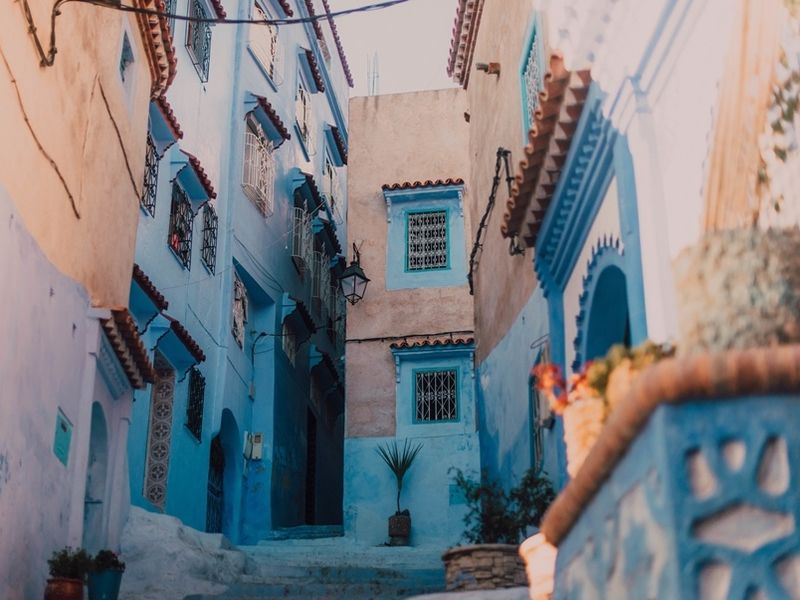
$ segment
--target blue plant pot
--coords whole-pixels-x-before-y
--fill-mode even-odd
[[[108,570],[90,573],[88,577],[88,594],[89,600],[117,600],[119,593],[123,571],[119,570]]]

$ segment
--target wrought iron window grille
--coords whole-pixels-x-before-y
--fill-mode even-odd
[[[311,122],[312,117],[311,112],[311,100],[309,92],[307,91],[302,82],[298,83],[296,99],[296,115],[297,127],[302,141],[306,148],[308,154],[313,154],[311,148],[312,144],[311,133],[312,129]]]
[[[191,266],[191,256],[193,221],[194,216],[190,202],[180,185],[175,181],[173,185],[169,230],[167,243],[185,269],[190,270]]]
[[[428,422],[457,420],[457,370],[453,369],[448,370],[426,371],[420,371],[415,373],[415,420]]]
[[[523,71],[523,75],[526,118],[526,122],[528,129],[534,122],[534,115],[539,106],[539,93],[543,88],[543,75],[541,66],[540,45],[538,32],[533,35]]]
[[[327,316],[330,303],[331,284],[330,267],[330,259],[324,252],[314,251],[313,254],[312,301],[315,311],[321,316],[323,321]]]
[[[208,81],[210,61],[211,45],[211,25],[206,22],[191,20],[187,20],[187,32],[186,45],[193,63],[203,84]],[[189,12],[189,16],[194,19],[207,19],[208,16],[205,9],[199,0],[191,0]]]
[[[338,177],[338,175],[331,160],[326,153],[323,170],[323,192],[328,199],[330,209],[332,213],[335,213],[337,209],[337,202],[340,192]]]
[[[299,273],[302,275],[313,268],[312,263],[314,259],[313,234],[311,215],[302,207],[294,207],[293,212],[293,218],[292,259]]]
[[[271,24],[256,26],[251,24],[249,44],[252,51],[272,81],[277,84],[276,77],[278,58],[278,29],[277,25]],[[253,18],[255,20],[269,21],[270,17],[256,2],[254,5]]]
[[[218,217],[213,207],[206,203],[203,209],[203,225],[202,236],[201,259],[203,263],[210,273],[215,274],[218,228]]]
[[[155,216],[155,210],[157,195],[157,187],[160,157],[152,137],[148,132],[146,143],[145,170],[141,199],[140,197],[140,202],[142,209],[152,216]]]
[[[284,321],[282,327],[282,349],[287,358],[292,365],[295,367],[298,347],[297,337],[293,327],[286,321]]]
[[[245,134],[245,142],[242,187],[245,193],[265,217],[273,215],[274,205],[275,160],[273,143],[269,141],[259,132],[258,125],[250,118]]]
[[[408,271],[439,269],[448,268],[448,246],[447,211],[428,211],[424,212],[409,213],[407,223],[407,262],[406,267]]]
[[[168,14],[174,14],[177,6],[177,0],[166,0],[165,5],[165,12]],[[175,33],[175,17],[168,17],[168,24],[171,34],[174,39]]]
[[[186,414],[186,427],[197,440],[201,441],[202,426],[204,406],[205,382],[205,378],[198,369],[193,367],[190,371],[188,389],[188,396]]]

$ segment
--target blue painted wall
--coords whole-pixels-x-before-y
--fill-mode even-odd
[[[295,191],[304,181],[300,172],[311,174],[322,191],[323,158],[327,152],[325,130],[334,124],[347,140],[344,105],[348,95],[346,80],[327,24],[322,24],[332,56],[327,65],[311,24],[279,27],[280,68],[271,80],[250,51],[248,25],[213,28],[209,82],[201,84],[183,46],[178,43],[178,75],[167,96],[186,135],[168,150],[161,162],[155,218],[142,211],[138,233],[136,261],[170,302],[168,314],[180,320],[207,355],[199,368],[207,380],[202,438],[198,443],[184,426],[188,378],[176,386],[166,511],[198,529],[205,529],[208,465],[211,439],[222,430],[226,461],[224,531],[233,541],[256,542],[274,527],[301,524],[304,520],[307,407],[309,403],[309,376],[308,349],[312,343],[338,363],[339,348],[328,336],[322,316],[313,314],[316,329],[298,334],[300,345],[296,367],[290,369],[280,344],[284,299],[290,296],[310,306],[310,277],[301,277],[292,261],[291,211]],[[170,162],[180,157],[182,149],[199,156],[218,194],[213,204],[219,218],[216,270],[212,275],[201,263],[202,215],[194,219],[191,271],[184,270],[166,244],[171,190]],[[244,194],[241,185],[247,113],[253,108],[253,93],[267,98],[293,136],[275,151],[276,170],[273,214],[265,218]],[[318,521],[341,522],[342,428],[334,415],[319,436]],[[307,48],[314,53],[327,90],[312,95],[315,146],[309,155],[299,141],[295,121],[295,91],[301,70],[300,51]],[[153,510],[143,495],[150,389],[137,395],[129,443],[132,502]],[[240,348],[231,332],[234,271],[246,286],[249,306],[244,345]],[[244,432],[264,433],[263,459],[245,460],[242,454]],[[252,0],[225,3],[229,17],[251,18]],[[342,192],[338,199],[340,216],[346,215],[346,166],[337,167]],[[162,317],[157,317],[143,338],[152,349],[161,333]],[[274,16],[284,16],[278,4],[265,0],[264,7]],[[296,17],[307,16],[304,2],[291,3]],[[343,219],[335,224],[338,240],[346,240]],[[342,410],[332,393],[327,411]],[[177,23],[176,39],[182,39],[184,24]],[[130,303],[142,302],[134,287]],[[307,185],[301,193],[311,196]]]
[[[515,485],[525,471],[534,465],[532,432],[533,422],[530,372],[548,341],[547,335],[549,327],[547,303],[540,288],[536,289],[504,337],[478,367],[478,417],[481,452],[481,463],[490,478],[500,481],[507,487]],[[542,469],[556,486],[560,483],[560,454],[561,438],[554,422],[552,429],[542,429],[543,444]]]

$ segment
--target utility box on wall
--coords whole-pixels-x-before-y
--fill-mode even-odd
[[[261,460],[263,455],[263,433],[253,432],[245,432],[244,446],[243,453],[245,458],[249,460]]]

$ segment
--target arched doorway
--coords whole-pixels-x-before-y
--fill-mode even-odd
[[[207,494],[206,528],[208,532],[222,533],[234,543],[238,543],[239,504],[241,493],[241,485],[242,441],[237,423],[230,409],[223,409],[219,432],[212,438],[209,454],[209,464]]]
[[[631,346],[630,318],[628,306],[626,278],[622,270],[616,265],[609,265],[600,272],[591,300],[587,329],[585,359],[591,360],[605,355],[611,346],[622,343],[627,346]]]
[[[108,438],[106,422],[102,407],[95,401],[92,406],[89,452],[86,476],[86,482],[84,502],[84,521],[82,547],[93,553],[105,546],[105,497],[108,462]]]

